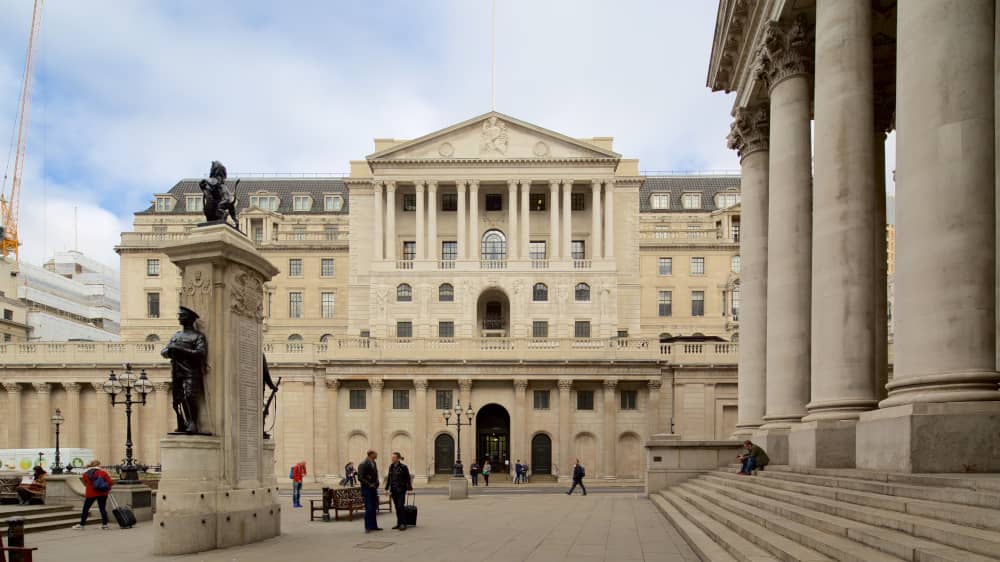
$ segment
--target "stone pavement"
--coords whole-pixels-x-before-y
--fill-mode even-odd
[[[37,546],[39,560],[73,560],[77,562],[117,560],[140,561],[243,562],[279,560],[285,562],[343,559],[366,561],[467,561],[481,559],[547,561],[571,559],[575,562],[610,561],[697,562],[698,558],[649,500],[633,494],[604,493],[570,497],[561,493],[549,494],[475,496],[465,501],[450,501],[441,496],[418,496],[419,525],[404,532],[390,530],[395,523],[395,514],[382,513],[379,517],[383,532],[364,534],[362,521],[309,522],[307,509],[291,509],[289,498],[282,498],[283,536],[251,545],[187,556],[157,557],[152,556],[152,523],[144,523],[132,530],[121,530],[101,531],[97,525],[84,531],[60,530],[27,535],[29,546]]]

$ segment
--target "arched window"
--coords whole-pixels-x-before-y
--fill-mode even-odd
[[[300,342],[304,341],[302,336],[299,334],[291,334],[288,338],[289,343],[290,342]]]
[[[146,336],[145,341],[149,343],[153,343],[161,341],[160,340],[159,336],[155,334],[150,334]]]
[[[584,283],[580,283],[575,286],[575,301],[590,301],[591,292],[589,284]]]
[[[332,341],[333,337],[331,334],[324,334],[319,338],[320,343],[328,344]]]
[[[448,283],[444,283],[439,286],[439,302],[450,302],[454,301],[454,286]]]
[[[397,290],[397,302],[412,302],[412,287],[408,284],[403,284],[398,285]]]
[[[539,302],[543,302],[548,300],[548,290],[546,285],[542,283],[536,283],[533,287],[533,301]]]
[[[506,239],[503,233],[498,230],[490,230],[485,233],[482,239],[482,245],[481,258],[484,260],[495,260],[497,261],[506,260]]]

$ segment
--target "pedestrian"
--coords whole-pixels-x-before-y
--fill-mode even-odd
[[[33,466],[33,474],[31,478],[26,478],[27,482],[22,482],[16,489],[20,505],[28,505],[34,499],[39,499],[44,503],[46,486],[47,472],[39,465]]]
[[[525,462],[522,466],[522,483],[525,484],[529,483],[528,476],[529,469],[529,465]]]
[[[520,461],[521,460],[517,459],[515,465],[515,469],[514,484],[519,484],[520,482],[522,466]]]
[[[378,470],[376,462],[377,456],[377,452],[373,450],[368,450],[366,459],[359,465],[357,473],[361,488],[362,496],[364,500],[365,512],[364,522],[365,526],[365,532],[382,531],[377,524],[379,481]]]
[[[483,466],[482,473],[486,487],[490,486],[489,485],[489,479],[492,469],[492,467],[489,459],[486,459]]]
[[[472,486],[478,486],[478,477],[480,472],[480,468],[477,461],[473,460],[470,466],[470,474],[472,481]]]
[[[741,469],[738,474],[747,476],[752,475],[755,470],[763,470],[766,465],[769,464],[769,458],[764,449],[748,440],[742,444],[748,453],[736,457],[741,464]]]
[[[356,483],[356,470],[354,466],[354,463],[349,461],[345,466],[345,477],[343,481],[342,480],[342,485],[345,485],[349,487],[353,487]]]
[[[577,486],[578,484],[582,490],[583,495],[586,496],[587,492],[582,480],[585,476],[585,468],[580,464],[580,460],[576,459],[573,469],[572,477],[573,481],[571,488],[567,493],[567,495],[571,495]]]
[[[86,470],[81,478],[85,486],[85,498],[81,515],[80,523],[74,526],[73,529],[80,530],[85,529],[90,510],[94,503],[97,503],[101,516],[101,530],[109,530],[107,508],[106,510],[107,499],[113,485],[113,481],[107,472],[101,469],[99,460],[94,460],[87,464]]]
[[[389,492],[396,513],[397,523],[393,528],[402,531],[407,529],[404,516],[404,509],[407,492],[412,491],[412,483],[410,474],[407,466],[402,463],[403,458],[399,452],[393,452],[391,455],[391,462],[388,472],[386,487],[385,489]]]
[[[290,477],[292,479],[293,505],[294,508],[299,508],[303,507],[301,503],[301,492],[303,485],[303,477],[307,474],[306,465],[306,461],[302,460],[291,468]]]

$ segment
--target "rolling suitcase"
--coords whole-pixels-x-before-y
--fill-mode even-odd
[[[125,529],[132,528],[137,522],[131,507],[127,505],[119,505],[117,501],[112,494],[109,494],[109,498],[113,508],[112,513],[120,528]]]
[[[408,526],[416,526],[418,513],[417,507],[415,504],[415,494],[411,491],[407,496],[407,501],[403,508],[403,522]]]

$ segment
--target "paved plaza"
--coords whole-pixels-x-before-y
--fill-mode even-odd
[[[439,495],[418,496],[419,525],[404,532],[392,531],[396,516],[384,512],[379,519],[384,532],[363,534],[360,516],[353,521],[309,522],[307,509],[291,509],[290,498],[282,498],[283,532],[281,537],[246,546],[177,557],[153,557],[152,552],[152,522],[144,523],[131,530],[100,531],[97,525],[83,532],[66,529],[27,535],[29,546],[38,546],[40,560],[91,560],[243,562],[273,560],[285,562],[342,559],[374,561],[392,560],[463,561],[486,559],[510,561],[532,560],[621,561],[695,562],[699,559],[649,501],[635,494],[607,492],[587,495],[537,494],[475,495],[464,501],[450,501]]]

